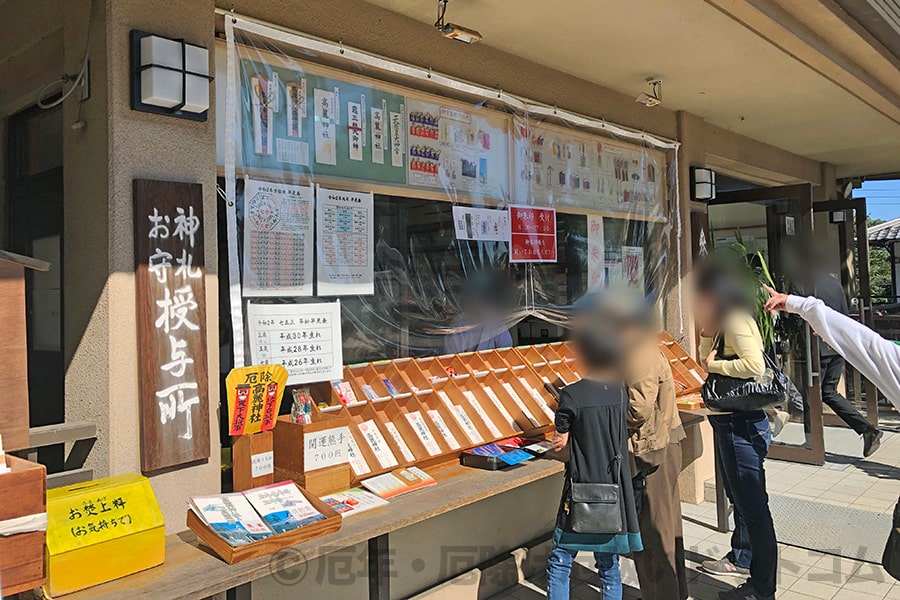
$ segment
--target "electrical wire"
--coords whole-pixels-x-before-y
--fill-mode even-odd
[[[444,19],[447,8],[448,0],[438,0],[438,17],[433,27],[439,28],[444,26]]]
[[[36,105],[42,109],[51,109],[63,103],[75,90],[79,89],[88,71],[89,55],[92,33],[94,0],[90,0],[87,28],[87,34],[84,55],[79,71],[74,77],[66,73],[60,78],[47,84],[40,89],[37,95]],[[54,101],[48,102],[44,102],[47,92],[54,87],[64,85],[71,81],[73,82],[70,88]]]

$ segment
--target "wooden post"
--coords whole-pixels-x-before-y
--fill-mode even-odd
[[[238,492],[275,483],[274,482],[273,435],[272,430],[253,434],[244,435],[233,438],[232,455],[233,491]]]
[[[3,334],[0,338],[0,386],[3,390],[3,399],[0,403],[0,432],[7,452],[29,447],[28,351],[27,347],[25,281],[24,273],[26,268],[41,271],[49,271],[49,263],[0,250],[0,322],[3,328]]]

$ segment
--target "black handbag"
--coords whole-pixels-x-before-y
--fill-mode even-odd
[[[750,379],[742,379],[714,373],[709,374],[701,389],[701,396],[707,408],[715,411],[728,412],[744,412],[755,411],[786,403],[789,399],[789,390],[790,382],[771,357],[764,352],[765,372],[761,377]],[[720,337],[718,354],[722,355],[724,350],[724,337]]]
[[[893,516],[893,524],[882,558],[882,567],[895,579],[900,581],[900,498],[895,506]]]
[[[606,534],[617,534],[623,532],[623,514],[619,486],[622,456],[620,452],[624,438],[625,420],[623,416],[616,445],[617,453],[610,468],[613,475],[613,483],[577,483],[577,472],[572,474],[569,493],[569,526],[575,533]],[[622,394],[624,409],[625,393],[623,389]],[[572,462],[573,471],[576,468]]]

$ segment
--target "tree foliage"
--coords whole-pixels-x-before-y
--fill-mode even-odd
[[[870,245],[869,254],[870,284],[873,304],[893,303],[898,301],[894,297],[894,292],[891,288],[891,266],[890,256],[887,247]],[[867,221],[867,228],[886,222],[879,219],[873,219],[869,217]],[[857,267],[856,271],[858,279],[859,271]],[[857,290],[859,288],[857,279]]]

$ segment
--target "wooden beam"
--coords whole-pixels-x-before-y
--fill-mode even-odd
[[[829,38],[841,35],[839,31],[830,31],[827,39],[806,24],[813,21],[818,11],[829,13],[828,9],[818,2],[803,2],[805,19],[801,20],[774,0],[705,0],[711,5],[740,23],[790,56],[817,72],[891,120],[900,125],[900,95],[889,84],[875,77],[836,48]],[[845,32],[855,35],[848,28]]]

